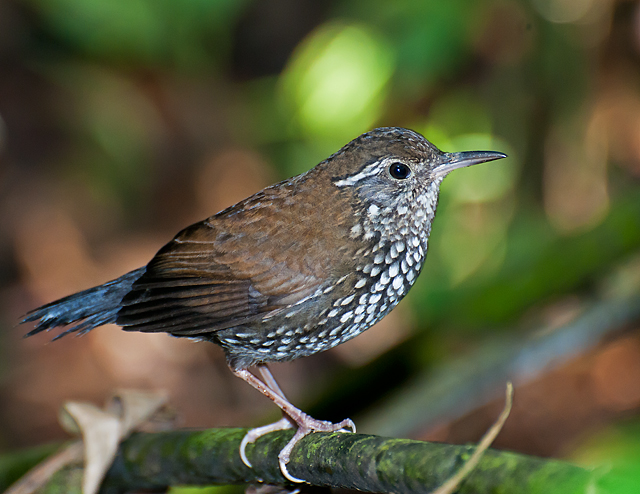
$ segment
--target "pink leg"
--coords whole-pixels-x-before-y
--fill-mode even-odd
[[[258,367],[265,383],[245,369],[231,371],[269,398],[282,410],[285,415],[281,420],[269,425],[250,430],[241,443],[240,454],[244,463],[251,467],[244,450],[247,444],[270,432],[291,428],[293,422],[298,428],[296,433],[286,446],[279,452],[279,464],[284,477],[293,482],[304,482],[304,480],[298,479],[288,473],[286,466],[290,458],[290,453],[297,442],[307,435],[314,432],[331,432],[342,431],[347,432],[346,427],[355,432],[355,424],[350,419],[346,419],[336,424],[326,421],[314,419],[297,408],[288,401],[278,386],[266,365],[262,364]]]
[[[264,383],[270,388],[277,393],[286,400],[286,397],[277,383],[270,370],[266,364],[257,364],[256,368],[257,367],[262,377]]]
[[[251,429],[244,437],[240,446],[240,455],[243,462],[250,467],[252,466],[246,455],[246,446],[264,435],[275,431],[288,429],[295,426],[285,413],[283,418],[271,424]],[[286,398],[266,364],[258,364],[257,366],[265,384],[272,390],[286,400]]]

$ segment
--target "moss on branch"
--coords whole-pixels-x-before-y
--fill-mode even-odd
[[[121,444],[119,452],[102,485],[101,493],[113,494],[137,490],[161,491],[172,485],[199,485],[252,483],[289,484],[280,473],[277,458],[278,453],[291,437],[293,431],[281,431],[264,436],[246,449],[254,468],[246,467],[239,458],[238,449],[246,429],[227,428],[198,431],[176,431],[157,433],[136,433]],[[318,433],[306,437],[294,448],[289,465],[289,473],[314,485],[350,488],[369,492],[426,493],[434,490],[458,470],[473,451],[474,446],[460,446],[358,434]],[[477,467],[461,486],[459,493],[517,492],[522,493],[583,493],[595,479],[589,471],[562,461],[543,459],[504,451],[488,450]],[[79,492],[79,468],[69,467],[51,478],[44,492]]]

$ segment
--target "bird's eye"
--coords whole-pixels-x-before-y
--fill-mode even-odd
[[[389,168],[389,174],[394,178],[399,180],[403,180],[408,178],[411,174],[411,168],[405,164],[400,162],[396,162],[391,164]]]

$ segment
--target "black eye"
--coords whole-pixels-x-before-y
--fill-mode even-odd
[[[407,178],[411,175],[411,171],[410,167],[403,163],[399,162],[394,162],[396,163],[391,164],[389,168],[389,172],[392,177],[399,180],[403,180]]]

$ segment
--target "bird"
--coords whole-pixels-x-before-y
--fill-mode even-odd
[[[399,127],[381,127],[360,135],[308,171],[268,187],[206,219],[185,228],[158,251],[148,264],[111,281],[57,300],[28,312],[19,323],[35,323],[25,337],[60,327],[65,328],[54,340],[71,333],[84,334],[104,324],[115,324],[127,331],[160,332],[212,342],[222,347],[231,371],[273,401],[284,412],[281,421],[250,430],[241,441],[240,455],[244,463],[251,466],[245,451],[248,444],[273,431],[296,427],[294,436],[277,456],[282,474],[292,482],[304,482],[289,473],[287,467],[293,447],[307,434],[320,431],[355,432],[355,425],[349,418],[337,423],[314,419],[292,404],[285,396],[268,368],[269,363],[289,361],[330,349],[362,333],[389,313],[408,292],[423,267],[442,181],[452,170],[507,157],[504,153],[489,151],[443,152],[417,132]]]

